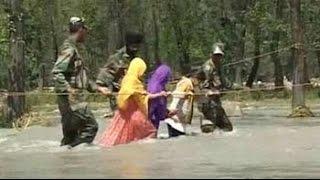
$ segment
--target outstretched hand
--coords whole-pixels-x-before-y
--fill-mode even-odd
[[[178,110],[171,110],[173,111],[169,111],[167,116],[170,118],[174,116],[178,113]]]
[[[207,96],[220,95],[221,94],[220,91],[216,90],[212,91],[211,90],[207,92],[206,95]]]
[[[112,94],[112,93],[108,88],[99,86],[97,89],[99,90],[97,91],[100,91],[103,95],[108,96]]]
[[[170,92],[163,91],[158,94],[161,96],[162,96],[166,97],[170,95],[172,93]]]

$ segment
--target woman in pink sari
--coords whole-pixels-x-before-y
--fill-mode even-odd
[[[148,119],[148,100],[162,96],[168,95],[164,92],[156,94],[148,94],[145,89],[140,79],[144,74],[146,70],[146,65],[144,61],[139,58],[134,58],[131,62],[127,73],[123,79],[121,85],[117,101],[119,110],[116,112],[110,125],[105,131],[100,139],[99,144],[104,147],[110,147],[121,144],[125,144],[146,138],[154,138],[156,135],[156,130],[152,124]]]

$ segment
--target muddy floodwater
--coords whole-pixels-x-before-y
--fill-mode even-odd
[[[61,127],[59,123],[52,127],[33,126],[19,133],[11,129],[0,129],[0,178],[320,178],[320,103],[309,105],[317,117],[302,119],[290,119],[286,117],[290,112],[290,103],[276,103],[272,102],[255,104],[243,108],[243,117],[237,116],[230,117],[236,129],[230,133],[224,133],[217,130],[214,134],[206,135],[200,133],[198,116],[194,118],[192,129],[194,136],[189,136],[172,139],[161,139],[147,140],[131,144],[118,146],[110,149],[104,149],[94,145],[82,145],[70,150],[58,146],[61,138]],[[104,109],[94,111],[100,125],[98,138],[110,120],[103,120]],[[167,132],[165,126],[160,127],[160,136],[165,137]],[[47,115],[52,116],[59,122],[59,115],[56,110]]]

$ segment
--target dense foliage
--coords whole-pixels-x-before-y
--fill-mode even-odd
[[[83,16],[90,28],[90,36],[85,46],[85,50],[88,63],[94,74],[106,60],[109,54],[123,45],[123,36],[127,30],[139,31],[145,34],[146,40],[142,51],[145,59],[152,65],[153,60],[158,57],[167,61],[178,71],[186,69],[207,59],[213,43],[218,42],[224,42],[226,55],[224,62],[225,64],[255,55],[257,43],[261,54],[274,50],[271,45],[276,42],[278,48],[285,47],[291,45],[290,11],[288,2],[284,1],[280,8],[283,16],[277,17],[276,10],[279,5],[278,0],[135,0],[53,0],[23,0],[23,7],[24,39],[25,43],[26,77],[27,88],[32,89],[37,87],[42,76],[40,72],[44,69],[48,72],[55,60],[57,49],[67,34],[67,21],[72,16]],[[305,27],[305,39],[308,55],[307,59],[310,77],[319,76],[320,54],[316,49],[320,47],[319,32],[320,21],[318,19],[320,1],[314,0],[303,0],[302,5],[303,20]],[[0,88],[7,89],[7,70],[10,59],[8,55],[10,20],[5,5],[1,3],[0,19]],[[250,72],[253,61],[232,66],[226,66],[225,70],[231,80],[246,81]],[[258,70],[257,77],[266,81],[274,81],[274,63],[272,63],[272,56],[267,56],[260,59],[263,67]],[[279,53],[283,73],[290,78],[292,73],[291,52],[289,51]],[[50,85],[50,79],[46,79],[43,85]],[[278,40],[273,37],[276,31],[279,35]]]

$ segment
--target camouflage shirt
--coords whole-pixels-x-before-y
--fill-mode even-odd
[[[114,54],[110,56],[109,57],[106,64],[100,69],[96,82],[98,84],[102,86],[108,87],[111,84],[118,86],[121,79],[124,75],[125,71],[128,67],[130,62],[130,57],[127,53],[126,46],[124,46],[124,47],[120,49]]]
[[[212,61],[213,60],[209,59],[202,65],[201,70],[204,74],[205,78],[200,84],[200,88],[203,89],[210,89],[221,90],[223,85],[222,83],[222,79],[221,79],[219,71],[220,71],[215,65]]]
[[[66,92],[70,88],[77,90],[78,94],[70,94],[69,99],[70,101],[70,95],[75,103],[86,101],[85,100],[85,96],[78,93],[82,92],[91,91],[95,91],[96,87],[95,83],[88,78],[88,71],[85,65],[81,55],[79,53],[76,42],[70,37],[64,41],[63,45],[60,47],[59,54],[58,58],[53,68],[52,72],[54,76],[55,88],[56,93],[62,93]]]

